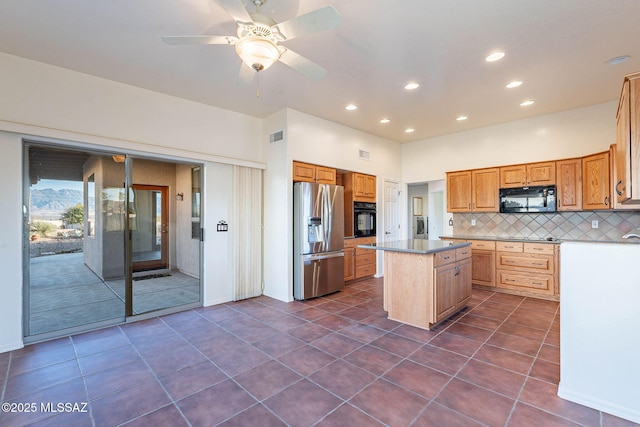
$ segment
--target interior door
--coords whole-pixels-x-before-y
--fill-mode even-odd
[[[131,212],[129,212],[132,249],[133,273],[137,272],[164,269],[168,269],[169,212],[168,199],[168,187],[148,185],[132,184],[132,199],[130,203]]]
[[[384,228],[385,232],[384,241],[392,241],[399,240],[400,231],[399,210],[399,184],[394,182],[385,181],[384,216]]]

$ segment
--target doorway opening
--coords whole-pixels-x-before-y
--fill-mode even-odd
[[[197,199],[198,216],[200,207],[200,175],[201,165],[129,156],[125,153],[115,153],[29,141],[24,142],[24,226],[23,230],[24,324],[25,342],[34,342],[123,322],[151,312],[158,314],[199,306],[202,302],[201,279],[201,242],[199,236],[193,237],[193,208],[191,200]]]

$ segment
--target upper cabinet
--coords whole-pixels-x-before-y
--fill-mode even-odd
[[[556,184],[556,166],[554,161],[549,162],[544,162],[500,167],[500,188],[508,188],[528,186],[539,186],[552,185]]]
[[[293,182],[312,182],[324,184],[336,184],[336,170],[332,168],[299,162],[293,161]]]
[[[556,181],[557,186],[556,201],[558,211],[578,211],[583,209],[582,204],[582,159],[578,158],[567,159],[556,161]]]
[[[582,158],[583,195],[582,208],[585,210],[590,210],[611,209],[611,197],[610,160],[609,151],[596,154]]]
[[[369,202],[376,202],[376,177],[359,173],[353,173],[354,193],[354,201]]]
[[[447,212],[499,212],[498,188],[499,178],[499,168],[488,168],[467,171],[451,172],[447,173]]]
[[[616,202],[626,204],[640,204],[640,72],[625,77],[617,113],[617,138],[615,158],[616,180],[614,186]]]

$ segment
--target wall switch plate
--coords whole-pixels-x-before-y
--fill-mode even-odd
[[[597,220],[593,220],[592,219],[591,224],[592,229],[597,229],[599,226],[599,221]]]
[[[476,219],[472,219],[471,222],[471,226],[476,226],[477,222]]]

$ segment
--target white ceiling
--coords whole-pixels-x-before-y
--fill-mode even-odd
[[[499,123],[617,100],[624,74],[640,70],[640,0],[342,0],[268,0],[261,12],[279,22],[331,4],[342,15],[337,29],[287,41],[282,44],[327,69],[329,74],[320,82],[309,79],[279,62],[259,74],[260,97],[256,98],[256,81],[247,86],[237,79],[241,62],[230,45],[171,46],[160,41],[163,35],[235,35],[235,24],[225,10],[213,0],[4,0],[0,2],[0,51],[262,118],[287,107],[402,143]],[[487,64],[483,58],[495,49],[507,52],[503,60]],[[622,55],[632,55],[629,61],[616,65],[606,65],[605,60]],[[506,89],[505,84],[515,78],[524,82],[520,88]],[[410,80],[422,85],[412,93],[402,88]],[[536,99],[534,105],[523,109],[518,104],[528,98]],[[360,108],[350,113],[343,107],[354,102]],[[377,123],[382,116],[392,119],[386,126]],[[470,119],[460,123],[454,118],[466,114]],[[411,135],[403,132],[408,126],[416,129]]]

